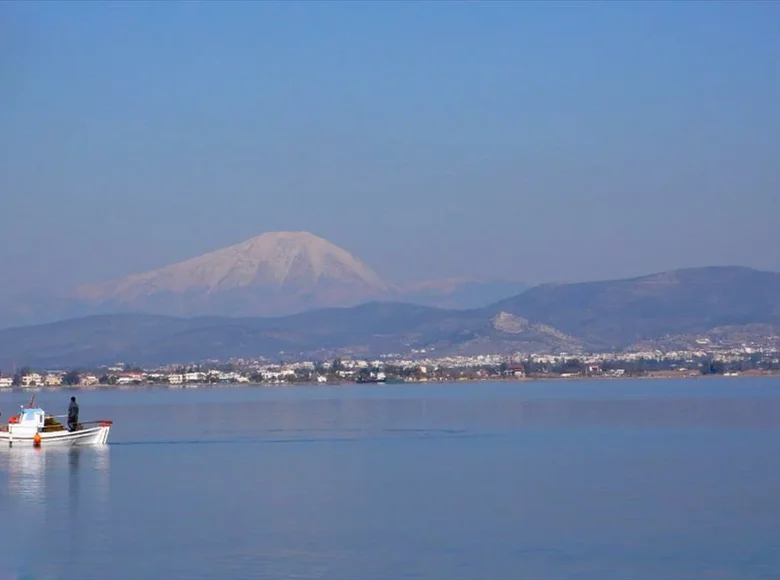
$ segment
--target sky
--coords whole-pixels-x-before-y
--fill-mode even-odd
[[[0,2],[0,251],[4,292],[103,281],[178,261],[273,230],[308,230],[348,249],[393,283],[450,277],[504,278],[534,283],[616,278],[690,266],[736,264],[780,271],[780,3],[776,2],[201,2],[116,2]]]

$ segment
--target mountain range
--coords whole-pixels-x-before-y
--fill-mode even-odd
[[[527,286],[519,282],[464,279],[435,280],[406,285],[388,283],[356,256],[326,240],[309,232],[269,232],[234,245],[157,269],[98,284],[86,285],[62,293],[42,292],[0,302],[0,326],[31,324],[81,316],[121,312],[186,316],[283,316],[328,307],[349,307],[373,301],[398,301],[435,307],[459,309],[479,308],[522,291]]]
[[[42,367],[93,366],[119,361],[147,365],[215,359],[267,357],[272,360],[323,359],[335,356],[373,356],[424,350],[435,355],[495,352],[590,352],[652,347],[661,343],[668,348],[693,348],[702,337],[737,343],[775,339],[780,331],[780,274],[741,267],[713,267],[678,270],[628,279],[571,284],[543,284],[480,308],[460,310],[378,300],[354,306],[323,308],[287,316],[257,317],[198,316],[189,318],[138,313],[89,316],[40,325],[0,330],[0,368],[6,369],[27,365]],[[139,277],[131,284],[110,286],[113,295],[135,298],[132,288],[149,287],[149,278]],[[365,272],[359,283],[379,290],[377,279]],[[294,265],[287,272],[299,272]]]

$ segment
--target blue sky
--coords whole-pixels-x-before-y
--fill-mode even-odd
[[[532,282],[600,279],[695,265],[738,264],[780,270],[780,163],[780,2],[711,2],[486,2],[22,3],[0,2],[0,258],[9,291],[53,281],[65,285],[104,280],[177,261],[272,230],[309,230],[349,249],[391,281],[457,276],[502,277]]]

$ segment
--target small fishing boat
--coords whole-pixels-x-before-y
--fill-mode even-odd
[[[21,409],[20,413],[9,418],[8,424],[0,425],[0,443],[7,442],[11,445],[15,444],[40,446],[59,445],[103,445],[107,443],[109,432],[113,422],[109,420],[103,420],[81,423],[77,424],[73,431],[69,431],[55,416],[47,415],[44,410],[34,405],[34,395],[29,405]]]

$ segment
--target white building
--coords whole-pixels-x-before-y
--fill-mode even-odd
[[[127,385],[144,382],[146,377],[143,373],[124,373],[117,377],[116,383],[119,385]]]
[[[23,387],[31,387],[38,386],[43,384],[43,379],[41,375],[37,373],[31,373],[21,377],[21,383]]]

